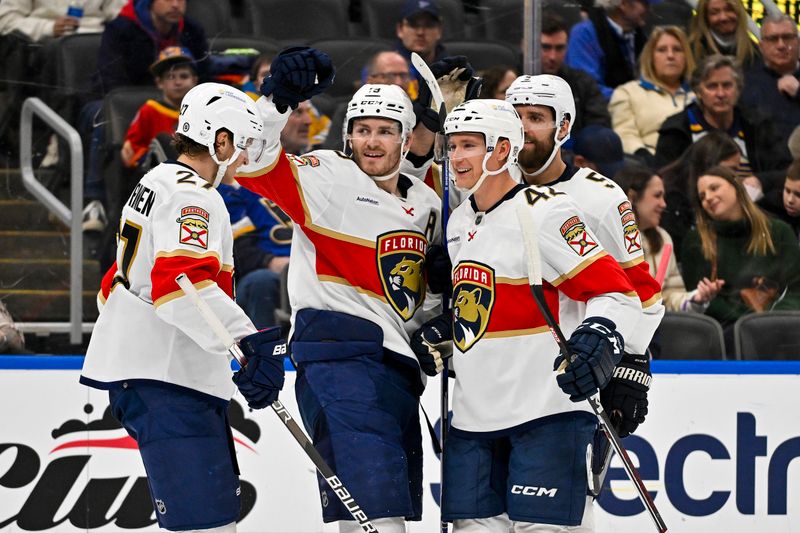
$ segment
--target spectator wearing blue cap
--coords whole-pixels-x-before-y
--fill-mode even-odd
[[[609,178],[613,179],[626,162],[620,137],[612,129],[597,125],[589,125],[582,129],[575,137],[573,147],[574,158],[573,162],[576,167],[589,168]]]
[[[416,52],[429,64],[446,55],[441,43],[443,22],[438,5],[435,0],[407,0],[404,4],[401,14],[401,19],[396,25],[396,34],[398,38],[397,50],[409,60],[411,52]]]

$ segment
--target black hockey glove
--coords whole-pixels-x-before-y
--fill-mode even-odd
[[[618,412],[618,416],[614,416],[616,428],[620,437],[626,437],[635,431],[639,425],[643,423],[648,412],[648,393],[652,377],[650,370],[650,361],[647,354],[643,355],[625,353],[614,371],[613,376],[606,387],[601,390],[600,397],[603,408],[612,415]]]
[[[262,95],[271,96],[279,112],[283,113],[290,107],[295,110],[299,103],[325,91],[334,81],[335,69],[329,56],[325,53],[310,47],[300,46],[283,49],[270,65],[270,75],[265,78],[261,87]]]
[[[435,294],[442,294],[449,298],[452,292],[452,264],[448,254],[443,245],[439,244],[432,244],[428,249],[426,255],[425,266],[427,274],[427,281],[430,291]]]
[[[588,317],[575,330],[567,342],[575,357],[566,367],[565,371],[557,376],[558,386],[575,402],[586,400],[607,385],[612,376],[615,367],[622,357],[624,342],[613,321],[603,317]],[[558,369],[564,360],[563,355],[559,355],[554,362],[554,370]]]
[[[446,361],[452,354],[452,317],[449,312],[438,316],[428,321],[411,335],[410,345],[416,356],[424,373],[429,376],[435,376],[444,369]]]
[[[247,365],[234,374],[233,380],[248,403],[249,407],[256,409],[264,408],[276,400],[284,384],[284,357],[287,352],[287,345],[280,326],[263,330],[245,337],[238,343],[247,360]]]
[[[482,83],[482,79],[474,77],[474,70],[467,60],[466,56],[447,56],[429,65],[430,69],[439,84],[446,102],[453,105],[447,105],[448,111],[460,102],[478,97]],[[413,102],[413,109],[417,119],[417,125],[421,122],[429,131],[440,132],[442,125],[439,119],[439,109],[431,109],[432,101],[432,95],[425,81],[420,79],[417,99]],[[448,92],[463,90],[465,94],[456,98],[459,102],[449,102],[453,98],[448,98]],[[449,85],[457,85],[458,87],[449,87]]]

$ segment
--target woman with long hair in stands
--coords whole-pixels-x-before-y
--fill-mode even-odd
[[[681,264],[685,286],[692,286],[704,278],[726,281],[718,295],[710,304],[705,313],[719,321],[726,330],[726,340],[730,340],[732,327],[736,320],[747,313],[779,309],[800,309],[800,297],[797,284],[800,279],[800,250],[792,229],[784,222],[770,218],[754,204],[733,170],[722,166],[715,166],[703,173],[695,182],[695,191],[692,197],[696,215],[696,229],[691,230],[684,240]]]
[[[719,291],[724,281],[712,281],[706,278],[701,279],[694,290],[688,292],[681,277],[675,257],[672,238],[660,225],[661,216],[666,207],[664,185],[661,177],[646,167],[639,165],[627,165],[618,172],[615,179],[630,200],[641,233],[644,256],[649,265],[651,274],[657,277],[662,261],[666,261],[666,272],[663,277],[662,290],[662,298],[667,311],[690,311],[703,312]]]
[[[689,36],[689,40],[696,62],[711,54],[731,55],[742,68],[747,68],[760,58],[760,53],[758,47],[750,38],[747,23],[749,16],[745,10],[741,0],[699,0],[696,7],[696,15],[692,18]]]

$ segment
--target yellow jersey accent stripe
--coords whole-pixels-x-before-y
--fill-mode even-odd
[[[183,290],[179,289],[176,291],[174,291],[165,295],[153,302],[154,307],[158,307],[171,301],[184,296]],[[204,280],[197,283],[193,283],[194,286],[198,291],[204,288],[215,284],[215,282],[211,280]]]
[[[608,255],[608,252],[603,251],[583,261],[569,272],[561,275],[550,284],[556,287],[565,281],[574,277],[598,260]]]
[[[321,275],[317,278],[322,282],[327,282],[334,283],[342,285],[349,287],[353,289],[357,292],[365,295],[379,300],[384,303],[388,303],[387,299],[383,296],[377,294],[373,292],[351,284],[343,278],[335,276]]]
[[[549,330],[548,326],[539,326],[541,327],[516,330],[512,330],[496,332],[487,332],[482,337],[488,339],[493,338],[502,338],[522,336],[538,334],[546,332]]]

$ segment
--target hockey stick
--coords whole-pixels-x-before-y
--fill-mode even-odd
[[[558,345],[561,353],[567,361],[572,361],[574,357],[562,332],[547,304],[542,283],[541,266],[541,259],[532,215],[529,206],[520,204],[517,208],[517,215],[522,232],[524,245],[527,255],[529,284],[535,301]],[[654,522],[656,527],[660,533],[667,532],[667,527],[611,422],[599,399],[599,393],[596,393],[587,400],[598,419],[600,426],[614,450],[620,458],[628,476],[636,488],[638,495]]]
[[[440,493],[439,497],[440,509],[440,525],[442,533],[448,533],[448,524],[444,520],[441,514],[444,501],[444,448],[449,426],[449,361],[445,361],[445,368],[442,373],[441,381],[440,410],[441,427],[440,432]],[[411,53],[411,59],[412,63],[419,73],[430,90],[434,104],[439,110],[440,135],[444,136],[444,122],[446,118],[447,112],[442,92],[434,75],[423,59],[416,53]],[[447,254],[447,225],[449,217],[449,160],[446,145],[441,163],[442,171],[442,211],[441,215],[442,225],[442,244]],[[443,294],[442,301],[442,309],[445,313],[450,307],[449,299]]]
[[[291,415],[280,401],[276,400],[271,405],[272,409],[280,419],[304,451],[364,532],[370,533],[378,531],[335,473],[325,461]],[[184,272],[176,276],[176,282],[193,303],[202,317],[215,334],[242,367],[246,366],[247,362],[237,343],[224,325],[207,303],[200,296],[197,290]]]

